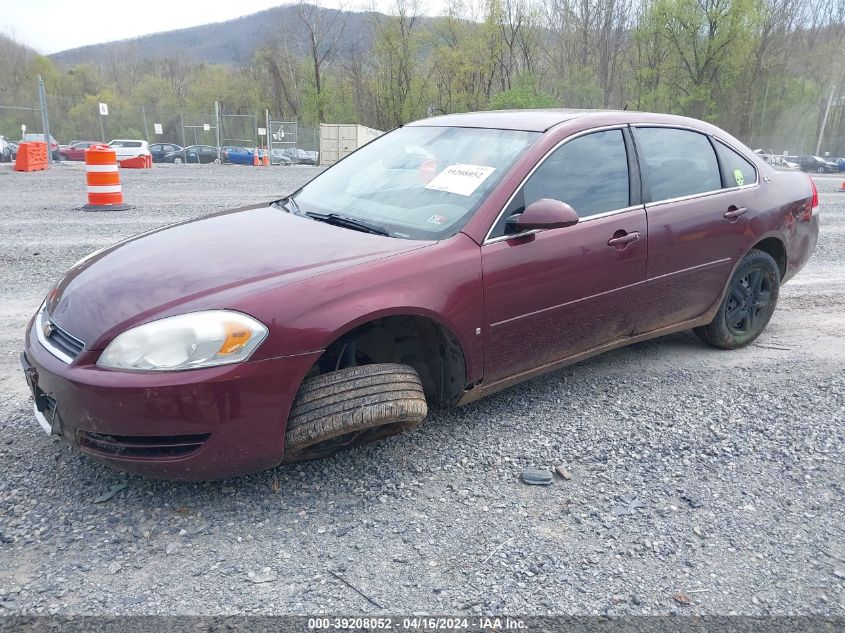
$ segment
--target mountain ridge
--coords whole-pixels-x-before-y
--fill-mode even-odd
[[[281,5],[229,20],[148,34],[136,37],[72,48],[47,55],[56,63],[69,66],[86,63],[96,63],[111,54],[132,53],[143,59],[152,59],[179,56],[190,62],[239,65],[247,64],[255,49],[263,44],[271,34],[282,36],[295,54],[302,55],[308,50],[307,32],[302,23],[299,5]],[[370,25],[373,19],[384,14],[367,11],[349,13],[348,23],[340,36],[338,51],[341,55],[355,48],[370,46],[372,39]],[[307,5],[307,10],[319,12],[318,19],[338,30],[341,23],[340,10]]]

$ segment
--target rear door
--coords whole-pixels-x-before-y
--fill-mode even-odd
[[[643,189],[649,226],[646,294],[647,298],[638,314],[637,332],[645,332],[700,317],[720,296],[734,263],[743,256],[747,247],[746,229],[756,210],[754,195],[758,187],[757,171],[751,163],[725,144],[695,130],[669,127],[635,126],[634,133],[643,173]]]
[[[575,136],[548,154],[512,198],[482,247],[485,325],[484,381],[493,381],[524,372],[629,335],[633,328],[639,285],[645,280],[647,232],[646,215],[641,203],[638,168],[628,130],[622,126]],[[579,224],[561,229],[515,234],[508,231],[507,218],[522,211],[528,204],[542,198],[558,199],[571,205],[579,215]]]

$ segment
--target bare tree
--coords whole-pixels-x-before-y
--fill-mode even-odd
[[[323,122],[325,111],[323,96],[324,67],[333,61],[336,56],[350,17],[350,13],[342,8],[338,10],[322,8],[318,5],[308,4],[301,0],[297,7],[297,12],[306,29],[308,54],[311,64],[315,91],[317,123]]]

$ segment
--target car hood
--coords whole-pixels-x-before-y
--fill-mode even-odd
[[[434,243],[390,238],[338,227],[292,215],[278,208],[264,205],[229,211],[165,227],[137,236],[98,252],[77,263],[48,294],[46,311],[53,322],[86,344],[87,349],[101,349],[116,335],[128,328],[154,319],[197,310],[226,308],[262,292],[336,270],[428,246]]]

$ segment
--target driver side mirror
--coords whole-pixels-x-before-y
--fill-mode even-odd
[[[522,213],[514,216],[507,223],[508,227],[516,232],[520,232],[532,230],[543,230],[568,227],[578,223],[579,217],[573,208],[567,203],[552,199],[544,198],[529,204]]]

